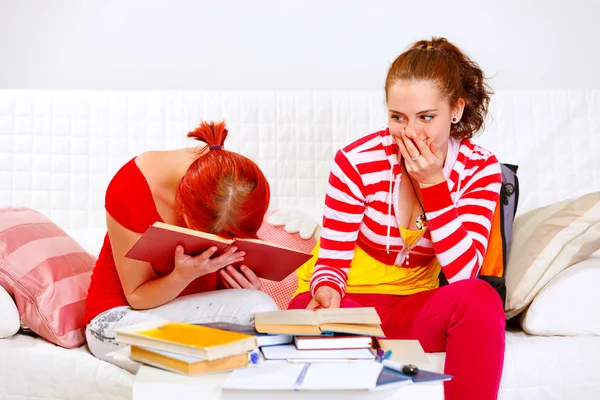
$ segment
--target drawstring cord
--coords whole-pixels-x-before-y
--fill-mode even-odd
[[[393,182],[393,165],[390,169],[390,177],[388,197],[389,201],[388,202],[388,208],[387,215],[388,219],[387,228],[386,249],[386,253],[389,254],[390,248],[390,234],[391,226],[389,222],[389,220],[391,217],[391,209],[393,200],[392,196],[393,196],[392,190]]]

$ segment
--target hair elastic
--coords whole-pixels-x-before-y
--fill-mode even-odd
[[[209,150],[213,150],[222,149],[222,145],[212,145],[214,146],[210,146],[209,149]]]

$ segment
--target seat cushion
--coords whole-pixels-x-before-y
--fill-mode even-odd
[[[40,213],[31,209],[11,207],[7,209],[0,209],[0,285],[14,298],[21,320],[29,329],[51,342],[63,347],[70,348],[79,346],[86,341],[82,321],[87,293],[95,258],[87,253],[80,245],[49,219]]]

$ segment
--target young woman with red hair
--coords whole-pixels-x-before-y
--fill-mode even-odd
[[[202,147],[167,151],[146,152],[132,159],[119,170],[108,186],[105,202],[107,226],[107,234],[91,279],[84,318],[89,349],[96,357],[108,360],[105,355],[121,346],[114,339],[114,329],[151,319],[164,319],[186,322],[225,322],[252,324],[254,312],[278,309],[275,303],[267,294],[257,290],[260,286],[260,280],[251,270],[242,265],[239,272],[230,265],[243,260],[245,252],[239,252],[235,246],[220,256],[212,258],[215,247],[195,256],[186,255],[181,247],[176,248],[173,268],[124,258],[126,252],[149,226],[158,221],[213,233],[224,237],[256,238],[268,206],[270,195],[267,180],[256,164],[246,157],[222,148],[228,133],[224,123],[203,123],[187,136],[204,143]],[[242,289],[221,290],[235,287]]]

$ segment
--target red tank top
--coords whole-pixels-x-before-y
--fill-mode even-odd
[[[107,213],[120,224],[127,229],[134,232],[142,233],[156,221],[163,221],[157,210],[151,191],[146,179],[135,162],[135,157],[122,167],[112,179],[106,191],[105,206]],[[93,272],[86,302],[86,309],[83,321],[84,325],[88,323],[99,314],[115,307],[128,305],[115,264],[108,234],[106,236]],[[214,290],[217,285],[216,272],[199,278],[190,283],[179,296]],[[172,271],[173,267],[158,265],[152,265],[158,277],[165,276]]]

